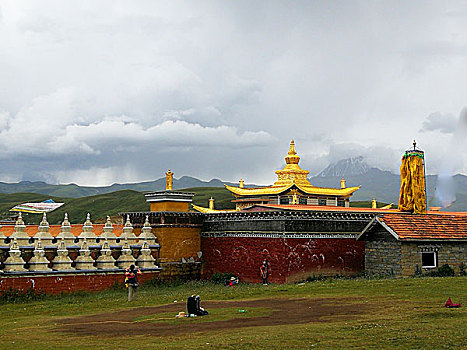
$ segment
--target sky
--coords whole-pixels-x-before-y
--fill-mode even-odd
[[[427,173],[467,174],[467,89],[467,3],[463,1],[68,1],[2,1],[0,8],[0,182],[14,182],[24,180],[99,186],[120,183],[147,181],[161,178],[169,167],[177,178],[186,175],[205,180],[216,178],[228,181],[244,179],[246,183],[271,184],[276,178],[274,171],[283,167],[290,140],[294,139],[302,168],[315,175],[330,163],[349,157],[363,156],[369,165],[398,173],[401,155],[414,141],[426,152]]]

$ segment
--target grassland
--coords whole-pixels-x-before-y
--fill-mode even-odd
[[[130,303],[126,302],[126,290],[115,289],[97,293],[85,293],[77,295],[49,296],[42,300],[0,304],[0,348],[11,349],[220,349],[336,349],[355,348],[378,349],[465,349],[467,336],[465,321],[467,317],[467,308],[447,309],[443,307],[447,298],[451,297],[455,302],[466,303],[467,277],[454,277],[450,278],[437,278],[328,280],[301,284],[273,285],[268,286],[244,284],[231,288],[207,282],[190,282],[179,286],[147,285],[141,288],[135,301]],[[64,320],[87,315],[89,322],[100,319],[100,314],[123,310],[125,314],[137,309],[178,302],[180,311],[184,310],[185,298],[194,293],[199,294],[204,302],[211,300],[233,300],[239,302],[267,298],[272,300],[268,308],[274,309],[274,300],[305,298],[313,304],[314,300],[330,298],[327,306],[331,310],[339,308],[339,300],[360,305],[367,305],[366,310],[351,317],[328,316],[302,324],[289,324],[210,330],[208,322],[228,317],[224,314],[236,313],[235,309],[220,309],[211,315],[191,320],[192,323],[203,322],[203,331],[189,334],[160,336],[156,332],[138,335],[124,332],[110,336],[104,332],[85,336],[63,331],[58,325]],[[268,309],[252,310],[251,317],[268,317]],[[165,312],[159,318],[167,318],[167,322],[177,322]],[[141,318],[133,322],[145,322]]]
[[[26,202],[40,202],[50,198],[57,202],[61,202],[65,203],[63,206],[48,214],[48,220],[50,224],[59,224],[63,219],[65,211],[67,212],[72,223],[80,223],[85,221],[86,213],[90,212],[93,222],[102,222],[107,215],[116,216],[121,212],[140,211],[149,211],[149,206],[142,192],[127,190],[123,190],[104,194],[77,198],[55,197],[41,194],[29,193],[0,194],[0,214],[2,218],[9,218],[9,210],[16,205]],[[235,206],[231,201],[234,197],[225,188],[213,187],[199,187],[185,189],[182,191],[194,192],[193,204],[208,207],[208,200],[211,196],[216,200],[215,205],[217,209],[223,209],[234,208]],[[26,221],[31,224],[38,224],[43,215],[35,214],[28,214]]]
[[[90,212],[93,222],[104,222],[106,215],[117,216],[119,212],[141,211],[145,211],[149,210],[149,206],[145,199],[144,193],[130,190],[123,190],[104,194],[77,198],[57,197],[34,193],[18,193],[6,194],[0,193],[0,218],[8,218],[10,214],[8,210],[17,205],[26,202],[40,202],[51,198],[56,202],[61,202],[65,203],[62,207],[48,214],[48,220],[50,224],[59,224],[63,219],[65,211],[67,212],[72,223],[79,223],[84,222],[86,213]],[[193,203],[197,205],[207,207],[209,199],[212,196],[215,200],[215,209],[235,209],[235,204],[231,202],[234,198],[229,191],[221,187],[196,187],[181,190],[195,193]],[[43,215],[35,214],[28,214],[25,219],[28,224],[38,224]],[[359,201],[350,203],[352,207],[371,207],[371,201]],[[385,203],[378,203],[378,208],[387,204]]]

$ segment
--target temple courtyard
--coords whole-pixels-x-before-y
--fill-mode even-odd
[[[467,317],[466,297],[467,277],[447,277],[441,278],[423,277],[399,279],[332,279],[302,283],[276,285],[242,284],[232,287],[206,282],[191,282],[173,285],[146,283],[138,292],[137,299],[130,303],[126,301],[126,289],[119,287],[96,293],[77,293],[58,296],[16,295],[5,293],[0,302],[0,347],[12,349],[250,349],[381,348],[421,349],[434,348],[458,349],[465,347],[467,336],[465,321]],[[176,314],[185,310],[187,297],[192,294],[200,294],[202,306],[210,312],[208,316],[191,318],[175,318]],[[443,306],[448,298],[463,305],[457,309],[448,309]]]

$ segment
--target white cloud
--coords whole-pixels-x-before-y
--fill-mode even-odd
[[[453,131],[452,118],[466,103],[462,77],[467,76],[466,51],[467,12],[465,3],[456,1],[445,3],[407,2],[396,6],[391,2],[347,2],[343,3],[296,1],[292,7],[286,2],[120,2],[108,1],[71,3],[66,1],[15,1],[2,1],[0,11],[0,156],[3,161],[0,179],[24,178],[47,170],[60,181],[67,182],[78,172],[85,183],[158,178],[168,166],[188,175],[232,179],[241,176],[251,182],[270,182],[274,180],[272,171],[281,166],[290,139],[295,138],[304,167],[318,173],[330,160],[361,154],[376,166],[397,171],[400,155],[415,138],[426,151],[429,167],[434,171],[440,167],[444,147]],[[458,159],[466,158],[466,150],[458,149]],[[462,164],[455,169],[467,171]]]

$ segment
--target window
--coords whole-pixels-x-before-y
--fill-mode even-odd
[[[287,205],[289,204],[289,198],[287,197],[282,197],[281,196],[280,201],[281,206],[282,204]]]
[[[437,267],[437,261],[436,252],[432,251],[428,252],[423,252],[421,253],[422,263],[422,268],[433,268]]]
[[[302,205],[306,205],[307,203],[307,198],[305,198],[301,197],[300,199],[299,197],[299,204]]]
[[[337,200],[337,206],[341,207],[345,207],[345,200]]]
[[[318,203],[320,206],[325,206],[326,204],[326,199],[320,199],[319,198]]]

